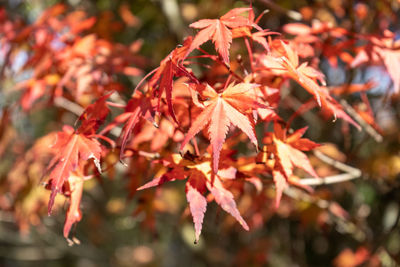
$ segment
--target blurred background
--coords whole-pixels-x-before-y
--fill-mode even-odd
[[[0,266],[220,266],[400,266],[400,130],[400,99],[393,95],[393,84],[385,66],[362,66],[351,70],[341,60],[334,68],[322,54],[318,63],[327,78],[328,86],[375,81],[374,85],[367,93],[373,112],[377,135],[356,132],[342,124],[326,123],[317,117],[305,118],[310,127],[308,135],[314,141],[327,144],[319,149],[331,157],[361,170],[363,177],[348,182],[318,186],[312,196],[297,190],[294,196],[285,195],[278,210],[274,208],[274,188],[269,189],[258,195],[251,191],[236,201],[245,219],[260,222],[248,232],[245,231],[214,204],[210,204],[205,216],[202,235],[198,244],[194,244],[194,230],[184,193],[184,184],[180,182],[165,185],[161,191],[153,189],[136,193],[135,189],[144,182],[145,170],[121,170],[122,165],[115,170],[115,175],[87,181],[82,201],[83,220],[73,230],[81,244],[70,247],[62,235],[66,207],[62,199],[51,217],[46,216],[48,192],[40,185],[40,175],[34,162],[40,155],[33,142],[64,123],[73,125],[76,116],[60,114],[50,107],[45,114],[41,110],[20,111],[7,116],[7,107],[18,98],[10,89],[33,75],[29,68],[19,72],[27,57],[22,53],[13,62],[14,75],[1,75],[0,103],[2,123],[0,129]],[[129,46],[136,45],[138,57],[133,60],[141,72],[128,78],[116,75],[118,82],[127,88],[133,88],[145,74],[158,66],[160,61],[187,36],[194,33],[188,24],[203,18],[217,18],[232,8],[245,6],[248,2],[223,0],[130,0],[64,0],[0,0],[0,6],[7,14],[9,20],[20,21],[21,28],[36,22],[46,9],[61,2],[67,6],[67,12],[84,11],[86,18],[95,17],[96,21],[86,30],[105,40]],[[317,19],[356,33],[382,35],[387,28],[394,33],[393,42],[400,37],[400,2],[393,0],[368,1],[344,0],[314,0],[284,1],[254,0],[253,4],[256,15],[268,10],[259,23],[261,27],[283,33],[284,24],[299,22],[311,25]],[[315,157],[310,156],[319,174],[330,175],[340,173],[337,169],[320,163]],[[363,108],[362,96],[358,93],[345,95],[346,100]],[[288,119],[291,113],[283,107],[280,114]],[[4,65],[5,53],[1,52],[0,63]],[[15,165],[23,157],[25,166]],[[81,98],[82,102],[90,103],[91,99]],[[58,119],[60,123],[55,125],[50,122]],[[302,99],[303,95],[299,92],[295,97]],[[42,146],[49,141],[42,139]],[[0,50],[4,49],[4,44],[0,43]]]

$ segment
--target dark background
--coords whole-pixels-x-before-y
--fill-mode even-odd
[[[362,170],[362,177],[353,181],[318,187],[312,198],[300,196],[296,199],[285,196],[278,211],[274,211],[272,198],[260,198],[260,202],[254,205],[264,205],[263,217],[269,219],[258,228],[246,232],[237,225],[226,221],[226,215],[212,203],[207,211],[200,241],[197,245],[193,244],[193,228],[191,218],[187,213],[183,184],[178,182],[164,186],[162,192],[152,189],[152,200],[147,200],[139,193],[129,199],[126,188],[131,178],[124,175],[118,175],[112,180],[103,177],[101,182],[89,181],[82,200],[83,219],[73,230],[82,244],[69,247],[62,235],[64,212],[60,211],[49,217],[43,214],[36,225],[26,227],[22,233],[16,224],[14,214],[7,210],[0,210],[0,266],[284,266],[354,266],[355,258],[363,254],[363,248],[371,255],[364,264],[374,266],[398,266],[400,262],[400,231],[399,227],[400,181],[399,127],[400,109],[398,98],[390,97],[391,81],[381,68],[361,68],[354,73],[345,68],[342,63],[335,70],[322,59],[319,66],[327,76],[328,85],[335,85],[336,81],[364,82],[371,76],[377,78],[377,86],[367,94],[372,102],[377,122],[383,129],[383,141],[378,143],[366,133],[353,133],[351,137],[343,135],[340,123],[323,125],[318,121],[310,122],[310,137],[319,143],[336,143],[327,150],[334,157]],[[159,62],[188,35],[195,32],[187,26],[192,22],[202,18],[216,18],[235,6],[244,6],[242,1],[214,0],[186,1],[169,0],[101,1],[78,0],[62,1],[38,0],[27,1],[15,0],[2,0],[0,5],[4,7],[10,16],[31,23],[48,7],[59,2],[67,4],[70,10],[80,9],[99,19],[95,27],[103,26],[104,30],[97,31],[100,37],[125,44],[141,39],[144,43],[139,53],[149,60],[145,70],[149,71],[158,66]],[[396,1],[261,1],[254,1],[255,14],[260,14],[265,8],[270,10],[259,23],[263,27],[279,32],[284,24],[298,21],[311,25],[312,20],[328,21],[336,25],[361,33],[381,33],[386,28],[398,33],[400,3]],[[16,131],[21,132],[28,143],[48,132],[47,126],[50,116],[34,112],[26,116],[15,116]],[[145,225],[147,214],[133,214],[139,201],[152,201],[159,211],[154,213],[156,223],[154,229]],[[6,194],[5,184],[13,159],[3,154],[0,160],[0,193]],[[321,198],[339,203],[350,215],[345,218],[338,216],[320,203]],[[136,26],[126,25],[119,11],[121,6],[125,4],[140,21]],[[4,91],[7,80],[2,82],[3,86],[0,91],[0,108],[14,99]],[[367,8],[368,16],[362,20],[356,17],[359,4]],[[133,87],[138,80],[122,80]],[[359,99],[359,95],[352,95],[349,100]],[[271,188],[267,195],[273,196],[275,190]],[[343,259],[339,261],[338,255],[342,255]]]

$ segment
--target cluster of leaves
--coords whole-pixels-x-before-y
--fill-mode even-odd
[[[304,137],[307,127],[295,130],[291,129],[291,122],[306,111],[316,107],[327,121],[339,118],[361,130],[359,118],[352,118],[333,96],[370,90],[371,84],[361,85],[328,87],[318,65],[321,53],[334,67],[339,60],[348,64],[349,69],[365,62],[384,64],[393,80],[395,93],[399,93],[398,76],[398,49],[392,32],[386,32],[384,39],[366,35],[361,36],[327,23],[316,23],[311,26],[300,24],[286,24],[282,31],[295,37],[287,40],[282,34],[263,29],[258,23],[262,16],[256,17],[252,8],[234,8],[218,19],[202,19],[189,26],[199,31],[193,36],[189,36],[132,90],[118,81],[118,75],[140,76],[146,63],[137,53],[141,47],[139,41],[126,46],[102,39],[90,30],[96,22],[94,17],[88,18],[83,11],[67,13],[65,5],[57,5],[47,10],[34,24],[28,26],[8,18],[4,9],[0,9],[0,38],[1,52],[4,58],[0,76],[11,75],[17,57],[24,55],[28,58],[20,71],[32,70],[30,78],[16,85],[12,93],[20,92],[19,104],[26,113],[54,105],[71,110],[71,104],[86,107],[79,115],[77,127],[63,126],[62,131],[50,133],[36,142],[27,154],[21,157],[7,179],[11,184],[17,175],[31,172],[29,163],[38,162],[35,171],[45,173],[45,187],[51,191],[48,203],[48,214],[52,211],[57,194],[62,194],[70,200],[64,227],[64,236],[68,239],[72,225],[81,220],[80,203],[85,181],[99,176],[102,172],[112,176],[118,164],[117,157],[132,170],[142,173],[132,177],[131,193],[177,180],[186,180],[185,192],[195,229],[195,241],[199,239],[208,202],[214,200],[224,210],[233,216],[245,230],[260,225],[259,216],[254,216],[248,224],[238,209],[235,199],[255,191],[245,184],[253,184],[259,193],[274,184],[276,189],[275,204],[279,206],[283,191],[290,185],[313,191],[298,178],[306,173],[319,180],[318,175],[305,152],[320,146]],[[287,120],[276,111],[285,104],[287,94],[293,93],[294,81],[311,97]],[[1,126],[6,127],[11,112],[4,107]],[[0,199],[3,208],[15,206],[14,200],[4,198]],[[135,213],[153,211],[142,202]],[[369,108],[370,119],[361,122],[377,128]],[[245,218],[258,214],[263,207],[255,207]],[[253,203],[260,203],[260,194],[252,194]],[[358,38],[366,41],[363,46],[353,47]],[[110,106],[119,114],[110,119]],[[206,50],[206,43],[214,45]],[[143,170],[144,161],[149,170]],[[21,213],[20,221],[26,220]],[[5,131],[0,127],[0,136]],[[13,192],[22,190],[22,185]],[[132,95],[125,100],[127,93]]]

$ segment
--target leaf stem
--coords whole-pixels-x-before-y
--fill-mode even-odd
[[[254,72],[254,63],[253,54],[248,38],[245,37],[244,40],[247,50],[249,57],[251,70],[253,74]]]
[[[132,97],[134,93],[141,85],[147,78],[156,72],[159,68],[158,66],[157,68],[156,68],[143,77],[142,79],[137,85],[134,89],[132,95]]]
[[[218,63],[225,67],[229,72],[229,73],[237,79],[242,82],[244,82],[244,79],[238,75],[234,72],[233,73],[232,69],[223,62],[220,60],[218,56],[209,54],[209,53],[204,50],[200,48],[197,49],[206,55],[207,55],[212,59],[216,61]]]

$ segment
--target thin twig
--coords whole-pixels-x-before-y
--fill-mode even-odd
[[[372,137],[373,137],[376,142],[382,142],[383,140],[383,138],[381,134],[380,134],[370,125],[356,112],[352,106],[347,103],[348,102],[343,99],[340,102],[340,103],[353,118],[360,124],[362,128],[364,128],[367,133]]]
[[[315,150],[314,153],[314,155],[324,162],[338,169],[348,173],[352,173],[359,176],[361,175],[361,171],[358,169],[345,164],[341,162],[331,158],[323,153],[317,150]]]
[[[302,113],[297,115],[301,115],[304,120],[310,125],[311,125],[315,128],[322,124],[321,122],[322,122],[320,118],[315,114],[311,112],[300,112]],[[288,94],[284,96],[286,102],[288,106],[294,110],[296,112],[292,115],[294,116],[299,111],[304,104],[303,104],[295,97],[289,94],[289,91]],[[294,118],[292,120],[290,117],[289,122],[291,123]]]
[[[254,72],[254,62],[252,50],[248,39],[249,38],[245,37],[244,40],[247,50],[250,62],[250,66],[252,71],[253,74]]]
[[[262,3],[269,8],[269,9],[274,10],[285,15],[290,18],[296,21],[300,21],[304,18],[303,17],[299,12],[291,10],[289,10],[278,5],[270,0],[260,0],[261,4]]]
[[[348,219],[346,215],[341,216],[334,212],[335,208],[335,203],[331,201],[315,197],[306,193],[299,189],[294,187],[289,187],[284,190],[284,194],[292,198],[293,199],[300,200],[315,204],[319,208],[328,210],[333,217],[335,222],[340,229],[352,235],[357,241],[361,242],[365,240],[367,235],[358,226]],[[318,185],[339,183],[361,177],[361,171],[358,169],[345,164],[329,157],[318,150],[314,151],[314,155],[324,162],[340,170],[346,172],[342,174],[320,178],[304,178],[299,181],[302,185],[311,185],[315,186]]]
[[[159,159],[161,157],[159,153],[155,152],[156,153],[150,152],[148,152],[140,150],[136,152],[138,153],[138,155],[145,157],[148,159]]]
[[[63,108],[78,116],[79,116],[83,113],[84,109],[84,108],[77,104],[63,97],[56,97],[54,100],[54,104],[59,107]]]
[[[182,18],[179,6],[177,0],[162,0],[160,2],[162,10],[166,17],[168,21],[171,30],[175,33],[178,38],[178,39],[182,39],[186,32]]]
[[[342,174],[330,176],[329,176],[322,178],[305,178],[300,180],[299,182],[303,185],[315,186],[318,185],[330,184],[339,183],[355,179],[360,177],[360,175],[357,175],[349,173],[346,173]]]
[[[237,79],[242,82],[244,82],[244,79],[237,74],[227,65],[222,61],[220,59],[217,55],[212,55],[207,52],[204,50],[200,48],[198,48],[199,51],[208,56],[209,56],[210,59],[214,60],[221,65],[226,68],[229,73]]]
[[[311,203],[315,205],[321,209],[326,210],[332,215],[332,219],[341,230],[340,230],[352,235],[357,241],[362,242],[366,239],[367,234],[361,229],[345,215],[343,216],[338,215],[334,210],[336,209],[335,205],[337,205],[337,203],[327,200],[319,198],[314,197],[308,194],[297,188],[293,187],[290,187],[285,189],[283,193],[293,199],[300,201]]]
[[[299,181],[301,184],[314,186],[328,184],[332,184],[339,183],[355,179],[361,177],[361,172],[359,169],[355,168],[333,159],[327,156],[319,151],[314,151],[314,155],[324,162],[346,173],[320,178],[304,178]]]

